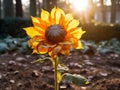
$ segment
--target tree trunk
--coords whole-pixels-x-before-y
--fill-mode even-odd
[[[3,0],[3,17],[14,17],[14,11],[13,4],[13,0]]]
[[[1,6],[1,0],[0,1],[0,19],[2,17],[2,13]]]
[[[93,0],[89,0],[89,8],[88,15],[89,21],[90,23],[93,19],[94,21],[94,17],[96,5],[94,4]]]
[[[50,11],[49,5],[50,7],[49,2],[52,0],[47,1],[49,0],[43,0],[43,9]]]
[[[57,0],[52,0],[53,4],[52,2],[53,6],[51,7],[57,6]]]
[[[36,4],[36,0],[30,0],[30,15],[35,16],[37,16],[37,9],[36,6],[37,8]]]
[[[101,5],[101,9],[102,17],[103,22],[106,22],[106,6],[104,4],[104,0],[100,0]]]
[[[16,0],[16,17],[23,17],[23,15],[22,4],[21,0]]]
[[[43,8],[49,11],[54,7],[57,6],[57,0],[43,0]]]
[[[111,23],[115,23],[116,17],[116,0],[111,0],[111,5],[112,3],[111,8]]]

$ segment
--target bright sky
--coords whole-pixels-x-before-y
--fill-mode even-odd
[[[88,0],[69,0],[73,9],[75,9],[77,11],[83,11],[87,9],[88,5]]]
[[[87,10],[88,8],[89,0],[69,0],[69,2],[70,2],[73,9],[80,12],[83,11]],[[109,6],[111,5],[111,0],[106,0],[105,3],[108,7]],[[98,2],[100,0],[93,0]]]
[[[111,0],[106,0],[106,5],[109,6],[111,5]]]
[[[77,11],[83,11],[87,9],[88,5],[88,0],[68,0],[71,4],[72,8],[76,10]],[[25,6],[29,5],[29,0],[22,0],[22,2]],[[111,5],[111,0],[106,0],[106,4],[107,6]],[[38,1],[42,2],[42,0],[40,0]],[[98,0],[93,0],[96,1],[100,1]]]
[[[22,0],[22,4],[26,5],[25,6],[29,5],[29,0]]]

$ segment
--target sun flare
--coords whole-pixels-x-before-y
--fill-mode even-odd
[[[75,10],[78,11],[85,11],[87,9],[88,5],[88,0],[70,0],[71,7]]]

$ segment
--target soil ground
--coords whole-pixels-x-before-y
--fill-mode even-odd
[[[50,61],[48,60],[47,60],[43,63],[36,63],[32,64],[31,62],[36,60],[39,58],[43,58],[46,56],[42,55],[35,55],[20,53],[16,51],[17,52],[13,52],[5,53],[0,55],[0,90],[54,90],[54,74],[52,65]],[[103,55],[97,54],[82,54],[78,51],[75,52],[71,52],[69,56],[67,58],[63,56],[60,56],[61,63],[63,63],[69,67],[69,73],[82,75],[87,78],[90,82],[90,84],[85,86],[77,86],[71,83],[68,83],[64,78],[60,84],[60,90],[120,90],[120,55],[112,53]]]

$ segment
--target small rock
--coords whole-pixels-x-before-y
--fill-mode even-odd
[[[90,60],[84,60],[84,63],[88,65],[95,65],[91,62],[90,61]]]
[[[49,71],[51,69],[50,66],[43,66],[42,69],[42,71]]]
[[[8,75],[6,74],[1,74],[5,77]]]
[[[84,60],[85,59],[89,59],[89,56],[87,55],[83,55]]]
[[[2,79],[2,75],[0,73],[0,79]]]
[[[23,64],[23,67],[28,67],[28,65],[27,64]]]
[[[61,84],[60,89],[66,89],[68,87],[66,85],[62,85]]]
[[[120,56],[117,54],[115,54],[114,57],[118,58]]]
[[[70,62],[69,66],[72,67],[74,66],[74,63],[72,62]]]
[[[117,54],[112,54],[109,56],[113,59],[115,59],[119,57],[119,55]]]
[[[88,88],[84,87],[82,87],[80,88],[86,90]]]
[[[106,77],[107,75],[108,77],[108,73],[100,72],[99,74],[102,76]]]
[[[15,75],[19,73],[19,71],[14,71],[14,73]]]
[[[11,59],[8,63],[10,64],[8,65],[16,65],[16,62],[12,60]]]
[[[77,63],[73,64],[77,67],[82,68],[83,66]]]
[[[10,83],[14,84],[16,82],[14,80],[10,80]]]
[[[74,63],[72,62],[68,65],[71,67],[77,67],[82,68],[83,66],[77,63]]]
[[[39,76],[39,72],[37,70],[33,70],[33,75],[37,77]]]
[[[14,57],[18,54],[16,53],[14,53],[13,56]]]
[[[1,65],[6,66],[6,63],[1,63]]]
[[[43,55],[40,55],[41,58],[45,58],[47,56]]]
[[[26,55],[26,58],[30,58],[30,55]]]
[[[96,60],[101,60],[101,58],[100,57],[96,57]]]
[[[88,76],[88,80],[91,81],[94,77],[95,76]]]
[[[17,56],[16,61],[24,61],[26,59],[22,57],[18,57]]]
[[[20,87],[22,86],[22,83],[18,83],[17,86]]]
[[[11,90],[11,87],[6,87],[5,90]]]
[[[18,66],[22,66],[22,64],[21,63],[17,63]]]

